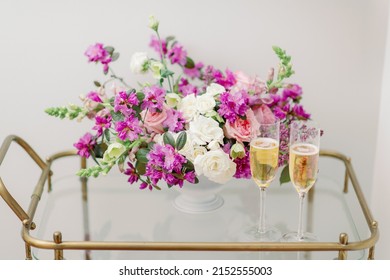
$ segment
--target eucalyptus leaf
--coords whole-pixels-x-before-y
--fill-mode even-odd
[[[165,132],[163,136],[163,140],[164,144],[168,145],[166,144],[168,144],[175,148],[175,142],[174,138],[171,133],[167,132]]]
[[[138,150],[135,156],[136,156],[137,161],[138,161],[145,164],[148,162],[147,156],[150,151],[150,150],[146,148],[142,148]]]
[[[178,136],[176,142],[176,149],[179,151],[184,147],[187,141],[187,135],[185,131],[182,131]]]
[[[115,48],[111,46],[107,46],[103,48],[110,54],[111,55],[112,55],[115,49],[113,49]]]
[[[121,55],[117,52],[114,52],[111,56],[112,62],[116,61],[119,57]]]

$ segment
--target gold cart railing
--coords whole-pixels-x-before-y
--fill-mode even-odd
[[[260,242],[256,243],[250,242],[138,242],[80,241],[67,241],[63,240],[61,232],[53,232],[53,241],[39,239],[30,235],[30,231],[35,229],[34,216],[47,180],[49,192],[51,188],[51,176],[52,178],[51,166],[52,162],[59,158],[71,156],[77,156],[76,151],[63,152],[55,154],[44,161],[36,153],[24,140],[19,137],[14,135],[9,135],[4,141],[0,149],[0,167],[12,142],[19,144],[31,157],[42,170],[40,177],[31,197],[31,201],[27,213],[10,194],[0,177],[0,194],[5,201],[21,221],[23,225],[22,232],[22,237],[25,243],[26,251],[26,259],[32,259],[31,247],[54,250],[54,259],[64,259],[63,250],[70,250],[109,250],[160,251],[333,251],[338,252],[338,259],[347,259],[347,251],[363,250],[368,249],[368,259],[374,259],[374,249],[379,237],[378,224],[374,219],[368,206],[352,166],[350,159],[344,155],[337,152],[321,150],[320,156],[336,158],[343,162],[345,166],[344,192],[348,192],[348,182],[350,181],[364,215],[368,228],[370,232],[370,236],[366,239],[354,242],[349,242],[347,233],[340,233],[338,242],[289,243],[275,242]],[[86,189],[87,179],[82,179],[83,200],[87,200],[87,193]],[[86,164],[86,160],[81,158],[81,167],[85,168]]]

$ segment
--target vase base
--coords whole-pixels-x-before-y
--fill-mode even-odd
[[[178,210],[182,212],[194,214],[192,213],[207,213],[215,211],[221,207],[224,203],[224,202],[223,198],[219,195],[216,194],[211,196],[206,199],[200,200],[195,200],[186,196],[182,194],[177,197],[176,198],[173,202],[174,207]]]

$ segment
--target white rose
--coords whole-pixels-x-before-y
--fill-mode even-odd
[[[194,94],[192,94],[185,96],[182,100],[180,106],[179,104],[179,109],[183,114],[183,115],[187,122],[193,120],[197,115],[198,114],[197,109],[196,98]]]
[[[113,162],[119,158],[126,150],[126,148],[123,144],[119,143],[113,143],[109,145],[103,156],[103,160],[105,163],[109,163]]]
[[[221,148],[217,150],[210,151],[202,155],[197,156],[194,162],[195,169],[196,175],[204,175],[210,180],[221,184],[225,183],[232,178],[236,171],[236,164],[230,160],[229,155],[225,153]]]
[[[160,79],[161,77],[161,73],[160,75],[161,68],[162,70],[164,66],[163,65],[161,62],[153,60],[153,61],[150,62],[150,68],[154,79]]]
[[[205,145],[211,142],[215,143],[223,144],[223,138],[224,136],[222,128],[219,127],[219,123],[213,119],[205,117],[201,115],[199,117],[189,123],[189,130],[191,134],[193,142],[198,145]]]
[[[213,96],[220,94],[226,91],[226,90],[222,85],[214,83],[211,83],[206,89],[206,94]]]
[[[212,95],[204,94],[203,95],[197,96],[196,101],[197,99],[196,106],[197,104],[197,109],[200,114],[205,114],[213,110],[216,104],[214,97]]]
[[[180,106],[181,100],[180,96],[178,94],[174,93],[167,93],[165,97],[166,102],[169,107],[173,108],[177,106]]]
[[[131,58],[130,67],[131,71],[136,74],[142,74],[147,72],[148,63],[149,59],[146,52],[137,52],[133,54]]]

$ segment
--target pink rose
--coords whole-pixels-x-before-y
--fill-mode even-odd
[[[240,142],[250,142],[251,138],[256,134],[256,132],[259,128],[259,123],[256,118],[253,111],[249,109],[246,114],[246,119],[237,118],[234,123],[226,122],[225,127],[225,133],[228,138],[233,138]]]
[[[144,118],[144,126],[149,130],[153,132],[160,133],[160,134],[164,132],[163,126],[163,122],[167,119],[167,109],[164,103],[163,110],[160,112],[151,112],[151,110],[146,110],[141,113],[142,118]],[[146,115],[145,117],[145,113],[146,111]]]
[[[258,123],[263,124],[270,124],[274,123],[276,119],[275,116],[272,111],[267,105],[263,104],[254,109],[253,111],[255,116]]]

